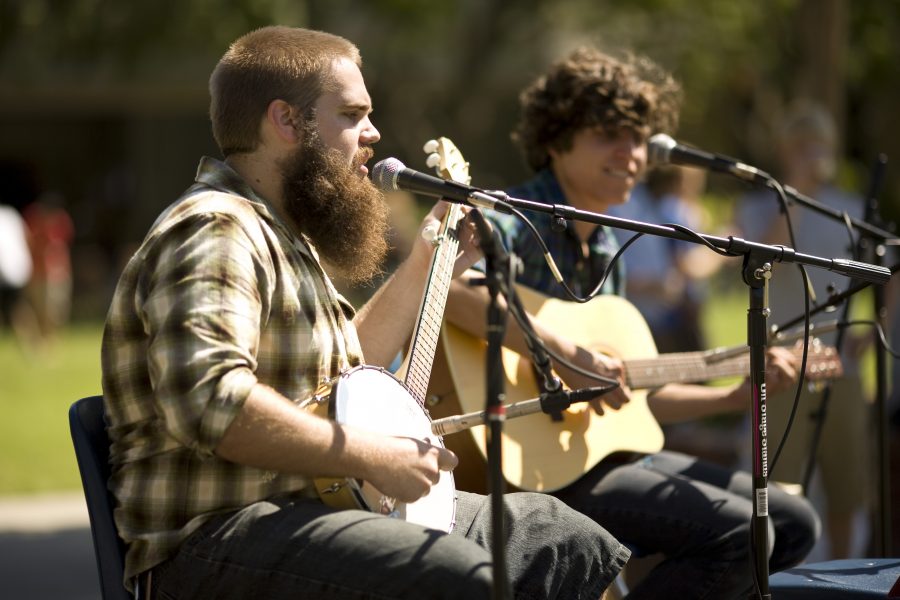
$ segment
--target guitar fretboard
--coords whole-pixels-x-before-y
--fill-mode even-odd
[[[745,355],[722,359],[716,359],[709,356],[704,352],[687,352],[685,353],[671,353],[648,359],[630,359],[625,361],[626,381],[629,386],[636,389],[644,389],[656,387],[672,382],[683,383],[705,381],[719,378],[749,374],[749,356]]]
[[[625,360],[626,382],[633,389],[646,389],[660,386],[672,382],[684,383],[701,382],[727,377],[749,375],[750,362],[746,347],[733,347],[720,350],[663,354],[654,358]],[[810,347],[807,362],[807,376],[813,379],[838,376],[841,370],[839,358],[829,349],[814,342]],[[791,348],[791,352],[799,360],[802,354],[801,348]]]
[[[433,258],[419,316],[410,346],[408,368],[404,382],[408,390],[420,404],[424,403],[437,346],[443,316],[459,244],[456,229],[457,224],[462,215],[461,205],[454,204],[449,209],[436,241],[437,246]]]

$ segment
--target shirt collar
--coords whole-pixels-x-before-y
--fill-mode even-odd
[[[203,156],[200,161],[195,178],[196,183],[203,184],[223,192],[242,196],[254,204],[259,205],[270,212],[268,203],[254,192],[250,185],[246,183],[240,175],[225,162],[208,156]]]
[[[535,183],[542,191],[542,196],[552,204],[570,205],[570,204],[563,191],[558,179],[551,169],[547,167],[538,172],[534,179]]]
[[[207,156],[203,156],[198,166],[195,181],[199,184],[211,187],[221,192],[240,196],[253,205],[257,212],[283,230],[289,238],[295,240],[294,246],[303,253],[310,255],[319,263],[318,254],[310,240],[304,234],[297,232],[280,218],[269,202],[257,194],[252,188],[233,168],[223,161]]]
[[[539,171],[530,182],[539,192],[538,196],[542,202],[568,206],[572,206],[562,188],[557,177],[550,167],[546,167]],[[586,241],[592,245],[605,246],[610,235],[606,226],[598,225],[592,231]],[[565,234],[573,240],[579,240],[572,227],[567,227]],[[552,218],[545,213],[548,222]]]

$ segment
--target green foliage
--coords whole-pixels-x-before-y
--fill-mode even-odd
[[[900,144],[884,124],[893,120],[899,98],[900,61],[895,41],[900,34],[900,5],[896,2],[851,2],[847,0],[762,0],[755,2],[724,2],[720,0],[460,0],[453,2],[410,0],[141,0],[121,2],[110,0],[0,2],[0,82],[142,80],[180,83],[202,89],[212,66],[231,41],[252,28],[274,23],[312,27],[347,36],[362,48],[384,153],[417,158],[423,141],[438,134],[452,136],[471,160],[478,183],[499,187],[524,175],[523,165],[508,140],[516,115],[518,90],[550,62],[578,43],[594,43],[607,50],[644,53],[672,71],[683,83],[685,94],[680,137],[695,144],[737,156],[776,172],[768,131],[783,105],[798,94],[820,94],[823,87],[837,91],[830,100],[846,133],[846,155],[853,168],[865,173],[877,152],[900,155]],[[890,171],[885,204],[900,197],[898,179]],[[834,26],[831,33],[819,30],[821,16]],[[833,56],[839,60],[835,65],[821,64]]]
[[[30,0],[12,3],[4,9],[5,22],[11,25],[0,32],[0,48],[4,49],[1,67],[17,78],[27,80],[44,75],[50,70],[71,76],[98,75],[129,77],[137,75],[166,77],[195,66],[197,57],[206,58],[207,65],[214,62],[231,41],[251,29],[274,23],[303,26],[308,19],[306,2],[293,0],[246,0],[242,2],[230,2],[226,0],[139,0],[124,2],[113,0],[75,0],[60,2],[53,0]]]

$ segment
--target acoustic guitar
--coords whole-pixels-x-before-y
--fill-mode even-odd
[[[749,374],[749,356],[744,345],[707,351],[658,355],[650,329],[637,309],[622,296],[601,295],[584,304],[550,298],[522,286],[515,287],[527,312],[548,328],[584,347],[623,359],[626,381],[632,392],[630,402],[618,410],[607,410],[601,417],[586,403],[571,405],[557,422],[544,413],[505,422],[502,442],[503,472],[508,484],[524,491],[555,491],[575,481],[604,458],[616,452],[655,453],[663,448],[664,436],[646,401],[648,390],[670,382],[700,382]],[[485,342],[446,322],[442,329],[426,402],[432,417],[439,420],[461,412],[469,413],[484,409],[485,385]],[[484,426],[478,426],[445,439],[447,446],[461,458],[454,475],[459,489],[486,492],[486,447]],[[516,403],[537,397],[540,393],[529,358],[503,348],[503,363],[506,379],[506,402]],[[840,376],[841,364],[835,350],[815,340],[810,345],[806,376],[811,380]]]
[[[573,482],[613,452],[655,453],[662,449],[665,436],[647,404],[647,390],[672,382],[691,383],[749,374],[749,357],[744,346],[658,355],[650,329],[637,309],[622,296],[601,295],[584,304],[550,298],[522,286],[515,287],[525,309],[541,323],[582,346],[623,360],[626,382],[631,389],[631,401],[618,410],[608,410],[598,416],[588,404],[575,404],[562,413],[563,419],[558,422],[543,414],[505,422],[502,448],[504,477],[511,486],[526,491],[555,491]],[[442,330],[427,400],[431,417],[438,419],[461,412],[471,412],[484,409],[485,383],[485,342],[446,322]],[[454,472],[459,489],[484,492],[486,455],[484,426],[446,438],[448,447],[460,456],[460,465]],[[540,392],[530,360],[504,347],[503,362],[506,379],[506,402],[514,403],[537,397]],[[808,353],[806,376],[810,381],[838,377],[843,371],[835,349],[813,338]],[[791,348],[800,358],[801,348]]]

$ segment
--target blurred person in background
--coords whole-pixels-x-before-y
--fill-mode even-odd
[[[842,558],[858,555],[865,549],[866,513],[869,506],[872,467],[869,459],[870,405],[862,390],[859,374],[860,357],[872,332],[852,327],[845,332],[841,356],[845,376],[833,381],[822,433],[815,456],[810,456],[811,437],[822,402],[821,386],[803,392],[797,414],[773,475],[780,481],[802,483],[808,460],[816,461],[824,495],[827,553],[816,558]],[[864,204],[860,195],[842,189],[835,184],[839,156],[838,135],[834,119],[824,108],[810,101],[798,100],[787,107],[775,130],[776,172],[780,182],[829,207],[859,219],[863,218]],[[790,203],[789,210],[797,251],[824,257],[853,258],[854,241],[844,223],[796,203]],[[772,190],[759,190],[740,197],[736,215],[737,223],[746,239],[767,243],[794,246],[788,232],[787,221]],[[769,285],[770,325],[779,325],[802,315],[804,308],[803,278],[795,265],[776,263]],[[807,268],[815,299],[820,303],[851,285],[849,279],[819,268]],[[768,417],[771,431],[784,432],[795,391],[790,389],[770,396]],[[822,312],[812,318],[819,323],[836,320],[840,312]],[[827,345],[835,344],[836,332],[817,335]]]
[[[705,281],[718,270],[725,258],[697,244],[655,236],[644,235],[629,247],[622,257],[627,271],[625,297],[639,309],[648,324],[660,353],[694,351],[706,348],[700,316],[706,296]],[[649,169],[644,180],[635,186],[628,201],[609,208],[608,215],[659,224],[677,223],[702,233],[706,222],[699,199],[705,185],[705,172],[695,168],[667,165]],[[623,230],[614,230],[620,246],[635,233]]]
[[[28,239],[33,265],[33,275],[27,287],[26,294],[37,318],[41,338],[47,345],[54,341],[59,329],[68,322],[70,313],[72,289],[71,245],[74,238],[74,224],[64,206],[64,199],[59,193],[49,192],[43,194],[24,208],[24,217],[28,232]]]
[[[8,328],[20,343],[30,346],[34,327],[27,322],[32,320],[23,301],[23,291],[32,277],[33,267],[27,239],[27,231],[24,219],[14,207],[0,203],[0,327]]]

